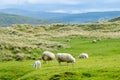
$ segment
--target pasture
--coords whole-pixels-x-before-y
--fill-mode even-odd
[[[66,49],[61,49],[57,51],[56,51],[53,53],[60,52],[65,52],[70,53],[76,58],[76,62],[73,67],[72,64],[69,64],[69,66],[66,66],[66,63],[62,63],[62,66],[58,66],[58,64],[56,60],[53,61],[48,63],[49,64],[43,64],[42,62],[42,67],[39,69],[33,69],[31,65],[34,61],[33,60],[17,61],[0,62],[0,79],[3,80],[42,80],[81,80],[99,80],[103,79],[110,80],[119,80],[120,78],[120,57],[120,53],[119,48],[120,50],[120,45],[119,43],[120,39],[104,39],[99,42],[94,44],[90,42],[93,38],[82,38],[78,36],[73,38],[72,38],[70,42],[67,42],[68,45],[70,45],[70,48]],[[80,52],[85,52],[89,54],[89,58],[87,59],[79,59],[78,56]],[[58,39],[56,40],[64,43],[64,39]]]
[[[68,53],[72,54],[76,59],[76,62],[73,66],[70,62],[66,67],[66,63],[62,63],[62,66],[58,66],[58,63],[56,59],[53,61],[43,65],[43,61],[41,59],[42,65],[43,66],[39,69],[35,69],[30,65],[36,60],[29,60],[15,61],[14,59],[10,61],[1,61],[0,64],[0,80],[103,80],[120,80],[120,40],[119,29],[120,25],[117,23],[106,23],[102,24],[103,27],[99,26],[99,22],[94,24],[76,25],[53,25],[52,27],[47,25],[47,27],[44,26],[40,27],[20,27],[20,26],[9,28],[2,28],[0,29],[1,33],[0,40],[0,47],[1,53],[13,53],[14,56],[16,54],[12,48],[14,47],[20,50],[20,52],[25,53],[29,53],[33,55],[35,55],[32,53],[36,53],[36,59],[41,55],[42,51],[47,50],[49,50],[56,54],[57,53],[61,52]],[[80,53],[83,53],[81,52],[88,53],[89,57],[88,59],[79,59],[78,57]],[[95,43],[91,43],[93,42],[91,41],[95,39],[101,39]],[[98,27],[91,28],[91,26],[95,26],[95,25]],[[113,28],[116,24],[117,27]],[[73,27],[73,26],[77,26],[78,27]],[[111,25],[109,28],[107,27]],[[27,44],[27,48],[26,50],[26,46]],[[2,58],[1,55],[0,58]],[[14,40],[15,42],[12,41]]]

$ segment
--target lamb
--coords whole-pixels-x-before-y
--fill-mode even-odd
[[[75,63],[75,59],[71,54],[65,53],[57,53],[56,56],[57,60],[60,66],[61,64],[61,62],[66,62],[68,66],[68,63],[73,63],[74,64]]]
[[[35,61],[32,65],[32,67],[37,69],[41,67],[41,62],[39,60]]]
[[[48,51],[44,51],[42,55],[42,59],[46,64],[46,61],[50,61],[54,60],[55,56],[53,53]]]
[[[88,58],[88,54],[86,53],[81,53],[79,56],[79,58]]]

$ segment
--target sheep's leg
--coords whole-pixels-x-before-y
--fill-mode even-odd
[[[37,68],[40,68],[40,64],[38,64]]]
[[[61,62],[59,60],[58,64],[59,62],[59,66],[61,66]]]
[[[38,66],[36,64],[35,66],[36,70]]]
[[[35,66],[35,64],[32,64],[33,69]]]
[[[68,62],[67,65],[68,67]]]
[[[66,65],[68,66],[68,61]]]
[[[39,65],[40,69],[41,67],[41,62]]]
[[[74,66],[74,63],[72,63],[72,66]]]

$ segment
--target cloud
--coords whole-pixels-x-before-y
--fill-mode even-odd
[[[74,5],[79,4],[81,2],[78,0],[11,0],[13,1],[9,0],[0,0],[0,4],[5,5],[11,5],[24,4],[28,4],[26,3],[31,4],[61,4]]]
[[[81,11],[79,10],[64,10],[60,9],[62,10],[52,10],[47,12],[58,13],[65,13],[74,14],[81,13]]]
[[[103,0],[105,1],[97,0],[92,0],[94,1],[88,0],[0,0],[0,8],[6,8],[6,5],[8,9],[10,7],[15,8],[19,8],[31,10],[36,10],[49,11],[53,12],[66,13],[77,13],[86,12],[90,11],[88,12],[97,11],[103,11],[107,10],[105,11],[111,10],[109,11],[114,10],[120,10],[120,0]]]
[[[7,5],[12,4],[10,5],[18,4],[22,4],[27,0],[11,0],[13,1],[9,0],[1,0],[0,3],[2,5]]]
[[[52,10],[47,12],[58,13],[68,13],[68,11],[66,10]]]
[[[103,0],[105,1],[97,0],[92,1],[90,0],[11,0],[13,1],[9,0],[0,0],[0,4],[6,5],[7,4],[17,4],[15,5],[20,4],[28,4],[26,3],[33,4],[60,4],[73,5],[84,4],[88,4],[86,6],[90,4],[94,4],[103,3],[109,4],[110,3],[120,3],[120,0]]]
[[[65,4],[72,5],[79,4],[81,2],[78,0],[25,0],[29,3],[34,4]]]
[[[67,9],[53,10],[47,12],[58,13],[62,13],[75,14],[83,13],[90,12],[98,12],[111,11],[120,11],[120,9],[118,8],[109,8],[111,9],[105,8],[88,8],[84,9],[79,9],[78,10],[76,9],[77,10],[73,9],[69,10],[71,9]]]

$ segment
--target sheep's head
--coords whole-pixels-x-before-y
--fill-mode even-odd
[[[74,64],[76,60],[74,59],[76,58],[73,58],[73,62]]]

